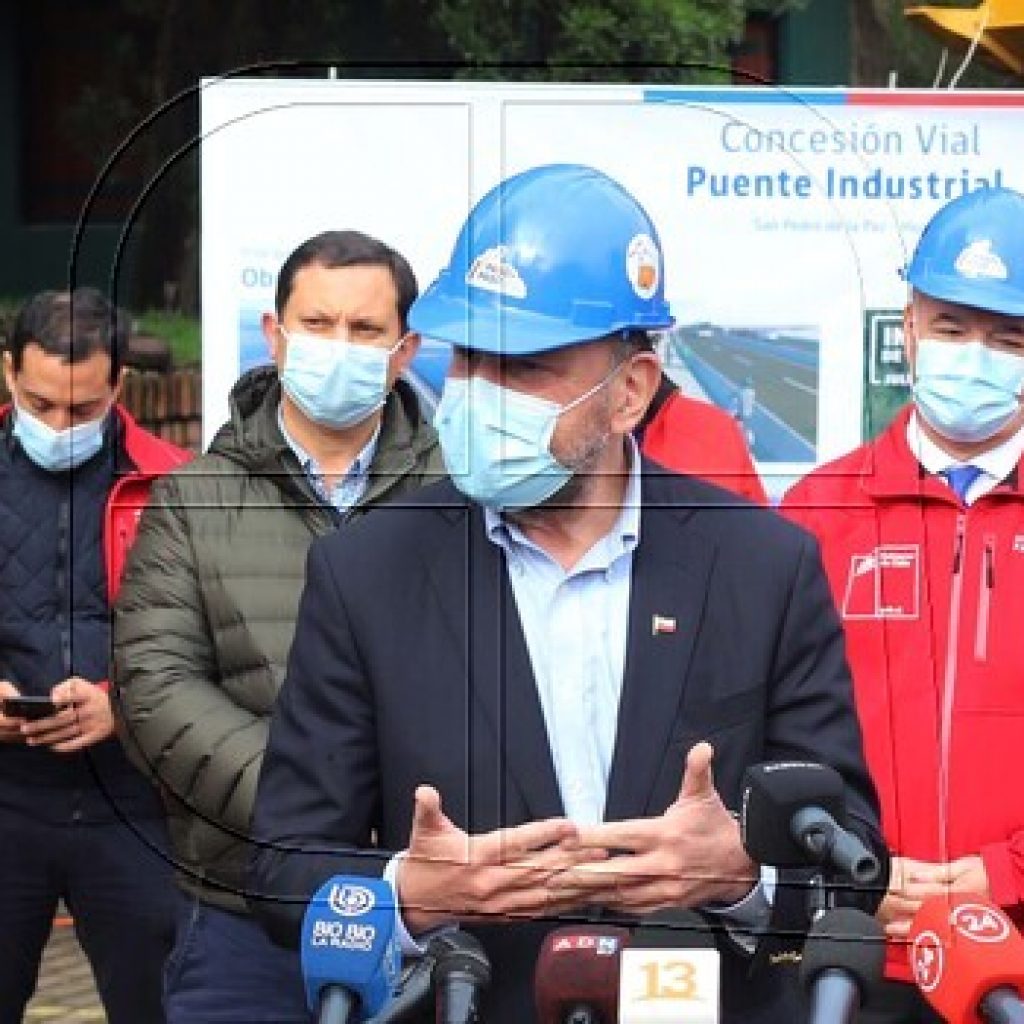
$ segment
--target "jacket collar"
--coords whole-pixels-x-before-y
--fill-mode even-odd
[[[298,460],[279,429],[278,412],[281,400],[281,387],[276,367],[268,365],[257,367],[243,375],[232,390],[230,398],[231,418],[217,433],[210,447],[210,452],[230,459],[252,472],[277,476],[285,487],[297,479],[304,498],[310,498],[303,483],[304,475]],[[369,483],[358,505],[372,502],[396,485],[437,443],[436,432],[422,417],[415,394],[410,386],[400,379],[387,397],[382,414],[380,434],[369,470]]]
[[[642,459],[640,543],[634,553],[626,658],[618,717],[617,740],[609,778],[605,819],[618,820],[650,812],[654,786],[662,767],[683,696],[717,553],[716,541],[701,528],[696,512],[710,503],[707,491]],[[432,494],[432,502],[450,527],[419,553],[432,580],[435,596],[465,664],[474,696],[506,760],[509,780],[518,790],[531,817],[539,819],[564,813],[528,652],[513,593],[499,548],[487,538],[482,510],[449,484]],[[677,627],[669,633],[661,632],[653,626],[657,619]],[[723,501],[734,507],[736,498],[723,494]],[[637,735],[646,737],[642,745],[633,741]]]
[[[935,500],[947,504],[955,501],[947,485],[940,479],[927,473],[907,442],[907,426],[914,407],[909,403],[896,416],[890,425],[873,444],[866,445],[863,450],[864,456],[858,471],[859,485],[863,492],[873,499],[902,499]],[[994,489],[989,495],[1023,496],[1020,488],[1020,465],[1009,478]]]
[[[140,427],[134,418],[122,404],[118,403],[113,407],[115,429],[119,432],[121,442],[117,447],[118,452],[123,451],[134,470],[145,475],[159,475],[170,471],[188,461],[192,458],[192,453],[169,443]]]

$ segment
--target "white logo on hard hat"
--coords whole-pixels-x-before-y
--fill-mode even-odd
[[[651,236],[642,233],[634,236],[627,247],[626,256],[626,272],[634,292],[642,299],[650,299],[656,293],[660,279],[660,253]]]
[[[527,288],[517,269],[509,261],[510,250],[507,246],[499,245],[486,250],[474,260],[466,276],[466,283],[484,290],[518,299],[525,299],[527,295]]]
[[[964,248],[957,258],[954,265],[957,272],[966,277],[973,278],[985,278],[1001,280],[1006,280],[1009,276],[1007,268],[1000,256],[992,250],[992,242],[986,239],[973,242]]]

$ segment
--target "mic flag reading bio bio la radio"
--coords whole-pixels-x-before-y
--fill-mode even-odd
[[[665,909],[645,918],[634,934],[622,957],[618,1024],[718,1024],[720,1015],[720,956],[706,921],[696,911]]]
[[[619,993],[620,954],[630,934],[625,928],[582,924],[558,929],[545,936],[536,962],[534,990],[539,1024],[615,1024]]]
[[[868,1002],[870,993],[881,984],[885,955],[885,936],[881,926],[874,918],[855,908],[836,908],[827,911],[815,921],[808,934],[803,950],[800,971],[801,981],[810,998],[810,1024],[846,1024],[855,1020],[859,1008]]]
[[[395,938],[395,897],[392,885],[379,879],[359,877],[335,876],[323,885],[313,897],[304,915],[301,939],[301,964],[308,1006],[322,1024],[346,1024],[364,1021],[377,1013],[390,998],[399,970],[399,954]]]
[[[839,871],[860,885],[876,881],[880,871],[878,859],[867,849],[858,837],[845,829],[846,813],[843,780],[837,771],[821,764],[801,762],[776,762],[747,767],[742,781],[741,830],[743,844],[750,857],[759,863],[779,867],[800,867],[812,863]]]
[[[966,894],[934,896],[924,901],[914,917],[910,933],[910,961],[917,986],[930,1005],[950,1024],[1019,1024],[1024,1020],[1024,941],[1004,912],[981,896]]]

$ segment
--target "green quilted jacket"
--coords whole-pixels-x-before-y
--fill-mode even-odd
[[[319,499],[277,426],[280,387],[275,369],[266,366],[244,375],[232,391],[230,421],[221,428],[206,454],[156,483],[129,558],[114,612],[114,693],[120,734],[130,757],[154,778],[163,794],[181,885],[204,900],[245,913],[241,890],[250,853],[247,835],[271,711],[283,679],[303,582],[306,553],[313,539],[343,525],[337,512]],[[366,492],[348,516],[352,518],[438,478],[444,471],[435,433],[421,417],[412,389],[400,381],[387,401]]]

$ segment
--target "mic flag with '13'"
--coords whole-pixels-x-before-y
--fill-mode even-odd
[[[637,928],[627,948],[622,950],[618,1024],[718,1024],[720,1017],[720,956],[705,920],[694,911],[665,910],[650,916]]]

